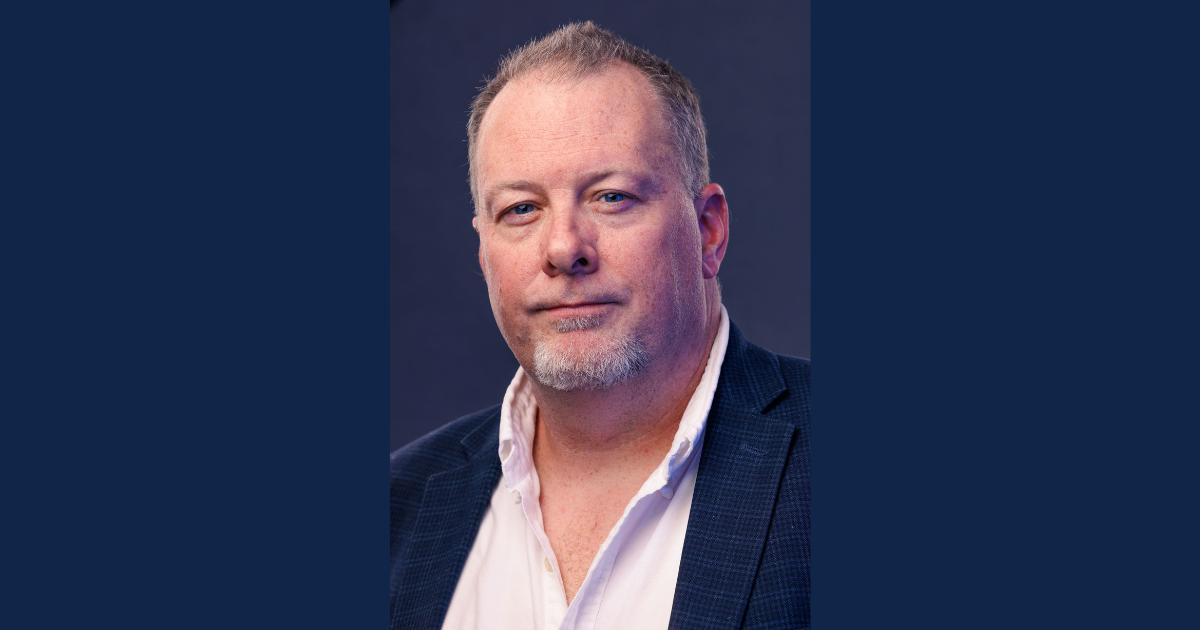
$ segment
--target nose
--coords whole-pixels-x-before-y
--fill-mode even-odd
[[[586,221],[582,220],[573,209],[552,212],[548,224],[542,266],[543,272],[552,277],[564,274],[575,276],[590,274],[597,270],[599,261],[593,237]]]

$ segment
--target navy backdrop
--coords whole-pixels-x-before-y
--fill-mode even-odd
[[[749,339],[780,354],[810,357],[809,244],[809,11],[807,2],[700,2],[679,0],[549,1],[498,3],[473,0],[399,0],[391,8],[391,445],[394,449],[462,415],[499,402],[517,364],[494,323],[476,256],[478,240],[470,224],[472,208],[467,179],[465,131],[469,102],[506,52],[567,22],[589,19],[668,61],[692,81],[699,94],[708,127],[711,177],[725,188],[731,208],[731,242],[720,275],[726,308]]]
[[[389,23],[383,3],[213,1],[205,3],[8,3],[0,20],[0,50],[5,51],[4,195],[0,197],[0,299],[5,317],[0,415],[5,628],[371,628],[387,620],[389,338],[410,308],[387,269],[406,255],[387,235],[389,218]],[[823,3],[812,6],[813,347],[813,616],[817,628],[1175,628],[1195,626],[1197,543],[1196,251],[1197,21],[1191,4]],[[422,151],[450,193],[405,197],[399,211],[413,226],[445,222],[449,234],[436,258],[412,257],[403,278],[460,274],[419,295],[426,302],[460,290],[473,319],[435,307],[437,327],[478,332],[497,364],[422,367],[420,331],[392,343],[415,347],[410,375],[432,372],[424,387],[483,373],[478,401],[409,398],[437,409],[431,425],[497,399],[512,365],[490,319],[474,263],[460,134],[471,89],[506,48],[572,18],[591,17],[679,64],[701,90],[715,136],[755,139],[773,101],[741,77],[800,71],[804,64],[741,63],[743,49],[796,46],[805,27],[792,6],[645,3],[619,11],[569,15],[550,3],[496,9],[452,3],[399,5],[393,19],[413,11],[414,27],[391,39],[394,69],[453,84],[448,104],[395,130],[412,141],[392,151]],[[769,301],[764,316],[787,316],[781,301],[803,295],[803,258],[748,225],[776,193],[796,211],[770,209],[772,222],[799,221],[804,194],[788,195],[805,154],[785,152],[737,174],[757,153],[714,144],[714,173],[730,190],[735,221],[726,286]],[[752,330],[753,304],[730,306],[751,337],[778,351],[806,354],[800,325]],[[722,85],[746,119],[717,122]],[[758,248],[780,256],[775,265],[750,263]],[[430,98],[416,82],[395,101]],[[802,93],[803,78],[775,83]],[[417,62],[435,49],[450,57]]]

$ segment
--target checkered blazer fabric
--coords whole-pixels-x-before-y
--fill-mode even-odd
[[[747,342],[731,322],[729,343],[707,424],[669,625],[673,629],[799,629],[810,628],[809,361],[779,356]],[[459,419],[391,454],[391,629],[440,628],[456,585],[501,472],[498,454],[499,405]]]

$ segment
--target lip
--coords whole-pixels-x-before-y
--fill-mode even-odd
[[[536,310],[557,315],[567,315],[580,314],[597,310],[617,304],[612,301],[584,301],[586,302],[563,303],[540,308]]]

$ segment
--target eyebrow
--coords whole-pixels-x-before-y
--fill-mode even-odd
[[[488,194],[489,198],[498,192],[506,190],[513,190],[530,191],[539,189],[541,186],[531,180],[513,180],[509,181],[501,182],[489,187]]]
[[[659,175],[654,169],[642,170],[628,170],[616,168],[585,173],[582,179],[586,182],[585,188],[610,177],[617,175],[626,177],[633,183],[634,187],[641,189],[636,192],[645,194],[645,189],[653,186],[657,182]]]
[[[537,192],[541,190],[541,186],[530,180],[511,180],[498,183],[488,188],[484,195],[484,206],[489,216],[494,216],[494,212],[492,208],[492,204],[498,194],[503,191],[513,190],[531,192]]]

